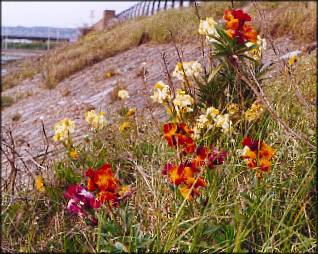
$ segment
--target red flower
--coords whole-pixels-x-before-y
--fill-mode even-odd
[[[257,32],[253,29],[251,25],[244,23],[250,21],[251,21],[251,17],[246,13],[245,13],[241,10],[237,9],[239,10],[225,10],[224,15],[223,17],[226,22],[226,32],[228,36],[232,39],[237,39],[237,44],[242,44],[248,41],[255,43],[257,40]]]
[[[88,217],[88,212],[87,214],[86,209],[97,208],[99,208],[101,204],[99,201],[94,198],[93,194],[80,185],[70,185],[67,190],[64,194],[64,197],[69,200],[67,207],[67,209],[70,213],[78,215],[82,217]],[[93,223],[96,219],[94,218],[90,218],[94,221],[92,221]]]
[[[208,167],[211,169],[213,169],[215,165],[221,165],[223,164],[226,157],[227,157],[227,153],[225,151],[221,151],[221,153],[218,149],[214,148],[213,148],[211,153],[209,154],[208,158],[209,162]]]

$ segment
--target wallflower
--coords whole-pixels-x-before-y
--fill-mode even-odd
[[[73,133],[75,129],[75,123],[69,119],[67,118],[64,119],[56,123],[54,126],[55,135],[54,135],[53,139],[55,142],[60,141],[66,141],[69,137],[70,133]]]
[[[230,115],[235,115],[239,110],[239,105],[235,103],[232,103],[230,104],[226,107],[229,114]]]
[[[197,78],[200,77],[203,71],[201,64],[196,61],[191,61],[189,62],[181,62],[183,63],[178,62],[172,75],[182,81],[186,80],[185,79],[185,75],[188,78],[193,78],[193,77]]]
[[[174,186],[179,186],[179,190],[182,196],[190,200],[192,199],[192,195],[199,195],[198,188],[207,186],[205,181],[202,177],[196,178],[195,174],[199,172],[198,171],[197,169],[191,166],[191,164],[182,163],[178,166],[174,165],[175,164],[168,163],[165,167],[163,171],[163,174],[168,176],[168,179],[170,183],[176,185]],[[191,189],[191,188],[193,184],[193,188],[191,193],[189,193]]]
[[[44,192],[45,190],[43,177],[41,175],[37,175],[35,178],[35,184],[36,190],[40,192]]]
[[[70,157],[74,160],[77,160],[78,158],[78,153],[75,149],[71,149],[69,153]]]
[[[254,102],[251,107],[246,111],[244,115],[246,120],[251,121],[257,120],[260,119],[264,112],[264,109],[260,103],[258,103]]]
[[[228,36],[232,39],[237,39],[237,44],[242,44],[248,41],[255,43],[256,43],[257,39],[257,32],[253,29],[251,25],[244,22],[246,22],[251,21],[251,17],[247,14],[245,13],[241,10],[225,10],[224,15],[223,17],[226,22],[226,32]]]
[[[275,154],[275,150],[271,147],[265,143],[261,141],[253,140],[249,137],[245,137],[242,143],[244,146],[242,153],[242,156],[246,163],[248,167],[256,170],[256,175],[258,178],[262,178],[265,172],[269,172],[271,165],[271,159]]]
[[[129,128],[130,128],[130,123],[126,121],[119,126],[119,131],[122,132],[123,132]]]
[[[165,84],[161,81],[158,81],[154,86],[154,91],[152,96],[150,96],[154,103],[155,102],[162,104],[170,100],[171,98],[171,92],[169,86]]]
[[[178,89],[176,93],[176,96],[173,102],[174,105],[178,116],[179,116],[184,113],[191,112],[194,110],[190,107],[194,104],[194,99],[189,95],[185,93],[185,91]]]
[[[222,165],[224,163],[226,156],[227,158],[227,153],[223,150],[224,151],[220,151],[216,148],[212,148],[212,151],[209,153],[208,158],[209,163],[208,166],[211,169],[213,169],[215,165]]]
[[[132,108],[130,108],[126,114],[126,116],[129,116],[127,117],[134,115],[136,112],[136,108],[134,107]]]
[[[228,133],[231,129],[231,125],[232,123],[229,118],[229,114],[226,114],[222,115],[217,115],[215,121],[216,128],[217,127],[222,128],[222,130],[224,133]]]
[[[216,31],[215,25],[217,25],[217,24],[212,17],[209,17],[205,19],[207,20],[200,20],[199,30],[199,34],[204,35],[205,35],[207,40],[210,42],[216,42],[216,40],[210,37],[213,36],[218,36],[217,29]]]
[[[67,205],[67,210],[71,213],[77,215],[81,217],[89,217],[90,220],[95,226],[97,223],[97,219],[94,217],[90,217],[88,211],[87,213],[87,209],[94,209],[99,208],[101,204],[100,201],[99,201],[95,199],[93,194],[86,189],[80,185],[70,185],[67,190],[64,194],[64,198],[69,199],[69,201]]]
[[[93,130],[100,130],[104,128],[106,126],[107,122],[104,117],[105,113],[106,112],[102,112],[102,111],[97,114],[96,115],[95,110],[92,110],[85,113],[85,119],[89,125],[90,125]]]
[[[295,64],[298,60],[298,59],[297,55],[293,55],[293,56],[289,58],[288,63],[289,66],[291,66]]]
[[[206,111],[206,115],[209,119],[209,117],[213,119],[215,119],[216,116],[220,114],[218,113],[220,113],[218,109],[217,109],[212,106],[210,107],[208,107]]]
[[[260,35],[257,35],[257,42],[255,43],[249,42],[249,41],[245,43],[246,47],[250,47],[254,45],[257,46],[253,49],[252,49],[248,52],[246,54],[251,57],[255,59],[256,60],[260,60],[261,57],[263,52],[266,50],[266,42],[265,38],[261,38]]]
[[[94,191],[97,189],[100,191],[109,191],[113,192],[115,191],[117,187],[118,181],[113,175],[113,173],[110,165],[109,164],[105,164],[95,171],[92,170],[94,169],[89,168],[85,174],[88,178],[88,190],[90,191]]]
[[[117,96],[122,100],[128,99],[130,97],[128,91],[124,89],[120,90],[119,89]]]
[[[206,127],[209,122],[209,119],[205,116],[207,115],[200,115],[198,119],[196,120],[197,124],[197,126],[196,124],[197,128],[202,129]]]
[[[164,137],[167,141],[169,146],[172,147],[176,147],[181,146],[179,147],[183,148],[182,152],[186,154],[193,153],[195,150],[196,146],[192,138],[191,137],[193,133],[193,131],[187,127],[184,123],[174,124],[176,123],[168,123],[163,126],[164,132]]]

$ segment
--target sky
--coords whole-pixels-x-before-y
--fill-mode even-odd
[[[1,1],[1,26],[23,26],[27,27],[36,26],[66,27],[71,28],[81,27],[85,24],[90,25],[96,22],[102,18],[102,14],[104,9],[115,10],[117,14],[122,11],[139,2],[136,1],[98,1],[100,2],[92,1],[59,1],[61,2],[53,1],[38,1],[40,2],[24,1],[19,2],[17,1]]]

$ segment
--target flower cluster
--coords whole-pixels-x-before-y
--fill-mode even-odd
[[[184,91],[182,89],[178,89],[176,92],[176,96],[174,100],[173,99],[173,104],[175,108],[178,117],[185,113],[192,112],[193,110],[192,106],[194,103],[194,99]]]
[[[246,163],[248,167],[256,170],[256,175],[258,178],[262,178],[265,172],[269,172],[271,165],[272,165],[270,160],[274,156],[275,152],[275,150],[271,147],[262,141],[253,140],[249,137],[245,137],[242,143],[244,146],[242,153],[242,156]]]
[[[118,179],[114,176],[110,164],[105,164],[95,171],[90,167],[85,174],[86,177],[88,177],[87,187],[78,184],[70,185],[64,194],[64,198],[69,199],[67,209],[70,213],[78,215],[84,218],[89,218],[92,223],[96,224],[97,221],[95,217],[90,217],[92,209],[96,209],[101,207],[105,202],[111,207],[118,206],[120,201],[126,199],[132,194],[132,190],[131,186],[121,186]]]
[[[185,199],[192,200],[193,197],[199,195],[199,187],[205,187],[207,184],[206,180],[201,176],[199,175],[201,171],[200,167],[204,166],[208,166],[208,168],[213,169],[217,165],[223,164],[226,157],[226,152],[224,151],[220,152],[218,149],[214,148],[210,149],[207,147],[201,146],[196,149],[196,153],[193,159],[184,163],[178,165],[167,163],[162,171],[162,174],[167,176],[170,183],[178,187],[181,194]]]
[[[244,116],[247,121],[252,121],[260,119],[264,112],[264,108],[263,107],[260,103],[254,102],[250,108],[246,111]]]
[[[199,34],[204,35],[205,35],[207,40],[210,42],[216,42],[216,40],[212,37],[218,37],[218,34],[216,28],[217,22],[211,17],[209,17],[205,19],[207,20],[200,20],[199,30]]]
[[[183,152],[183,153],[187,154],[195,152],[196,146],[191,136],[193,132],[185,123],[178,123],[180,124],[172,123],[168,123],[164,125],[164,137],[167,141],[169,146],[172,147],[181,147]]]
[[[55,135],[54,135],[53,139],[55,142],[60,141],[64,141],[68,142],[70,137],[70,134],[74,132],[75,128],[75,123],[69,119],[67,118],[64,119],[56,123],[54,126]]]
[[[232,39],[236,39],[238,44],[242,44],[248,41],[254,43],[258,42],[257,41],[257,33],[250,24],[245,23],[251,21],[251,17],[249,15],[238,9],[239,10],[225,10],[224,15],[223,17],[226,22],[226,32],[228,36]]]
[[[196,120],[196,124],[193,129],[194,131],[193,137],[198,140],[203,129],[211,130],[210,129],[215,127],[220,129],[225,133],[229,133],[231,130],[232,122],[230,119],[230,114],[220,114],[219,110],[213,107],[209,107],[208,109],[207,107],[205,114],[201,114]]]
[[[107,122],[104,117],[105,113],[106,112],[102,112],[102,111],[97,114],[96,115],[95,110],[92,110],[85,113],[85,119],[90,126],[92,130],[99,130],[103,129],[106,125]]]
[[[183,81],[187,78],[196,78],[200,77],[203,71],[201,64],[196,61],[192,61],[188,62],[178,62],[172,75],[178,79],[182,81]]]
[[[199,171],[189,163],[182,163],[178,166],[170,163],[167,163],[162,172],[163,175],[167,175],[168,177],[169,182],[174,185],[179,187],[179,190],[182,196],[190,201],[194,195],[198,196],[199,194],[198,188],[207,186],[206,185],[206,181],[200,176],[196,176]]]
[[[131,194],[131,189],[126,186],[123,187],[119,185],[118,179],[114,176],[110,164],[105,164],[95,171],[90,167],[85,174],[86,177],[88,177],[87,189],[90,191],[96,191],[96,196],[99,202],[103,203],[108,202],[111,206],[115,205],[116,207],[119,203],[119,201]],[[129,192],[126,193],[122,191],[123,188]]]

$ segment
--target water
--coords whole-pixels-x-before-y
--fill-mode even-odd
[[[5,75],[6,73],[5,64],[7,64],[7,63],[21,59],[22,59],[22,57],[10,55],[1,55],[1,76]]]

